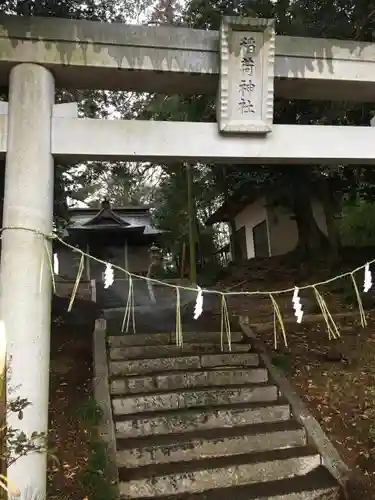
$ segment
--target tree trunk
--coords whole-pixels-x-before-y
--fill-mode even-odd
[[[347,175],[349,180],[348,185],[350,186],[349,193],[349,202],[353,203],[357,203],[359,199],[359,186],[361,179],[363,169],[359,166],[355,167],[350,166],[345,168],[349,169],[348,170]]]
[[[338,231],[335,222],[334,217],[334,213],[331,206],[324,207],[326,219],[328,239],[329,245],[330,253],[332,257],[337,258],[338,256],[340,245],[340,241]]]
[[[189,240],[190,278],[191,283],[195,284],[197,280],[196,259],[196,254],[194,222],[194,208],[193,199],[192,178],[192,174],[191,167],[188,163],[186,166],[187,183],[188,191],[188,198],[187,202],[188,208],[188,220]]]
[[[184,242],[183,241],[182,248],[180,263],[180,274],[181,280],[184,278],[185,274],[185,268],[186,250],[186,243]]]
[[[335,224],[334,217],[335,211],[335,204],[327,183],[323,187],[323,195],[322,199],[323,205],[327,228],[328,239],[332,257],[337,259],[340,245],[339,233]]]
[[[310,257],[316,253],[329,246],[327,237],[322,232],[318,226],[314,216],[311,204],[311,198],[299,195],[294,200],[294,204],[293,209],[297,226],[299,239],[297,247],[307,256]]]
[[[237,238],[236,237],[236,227],[234,219],[229,220],[230,234],[230,249],[231,259],[233,263],[235,262],[239,255]]]
[[[196,248],[196,256],[195,254],[196,261],[196,265],[200,264],[199,265],[199,269],[201,270],[204,264],[204,259],[202,241],[201,228],[200,228],[197,216],[197,208],[195,196],[192,193],[192,197],[193,211],[192,209],[193,217],[194,226],[193,224],[194,233],[193,235]]]
[[[231,258],[232,262],[234,263],[239,255],[238,246],[236,238],[236,227],[234,219],[232,216],[228,222],[230,230],[230,236],[229,243]],[[227,174],[227,167],[223,165],[221,171],[222,179],[221,179],[223,186],[224,204],[228,204],[230,198],[228,189]]]

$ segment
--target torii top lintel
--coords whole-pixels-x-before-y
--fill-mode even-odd
[[[11,16],[0,16],[0,85],[6,85],[10,68],[20,62],[34,62],[50,68],[54,73],[57,87],[144,91],[166,93],[216,93],[220,66],[219,47],[219,32],[198,30],[181,27],[154,27],[49,18],[31,18]],[[275,80],[274,90],[277,97],[375,102],[375,44],[349,41],[276,36],[274,72]]]

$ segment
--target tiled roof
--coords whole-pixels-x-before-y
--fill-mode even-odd
[[[90,230],[94,229],[98,230],[102,229],[115,228],[133,231],[139,230],[146,235],[155,235],[163,232],[152,226],[150,211],[149,207],[124,207],[120,208],[115,208],[107,210],[99,209],[69,209],[70,221],[68,229],[81,230]]]

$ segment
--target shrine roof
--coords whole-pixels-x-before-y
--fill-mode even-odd
[[[262,196],[262,194],[255,189],[253,193],[245,192],[236,192],[213,213],[211,215],[206,221],[205,224],[208,226],[221,222],[228,222],[242,211],[245,207],[249,205]]]
[[[103,202],[101,208],[73,208],[69,209],[70,223],[69,221],[68,230],[90,231],[113,230],[117,230],[121,232],[137,232],[146,235],[155,235],[162,232],[154,227],[151,220],[150,207],[146,206],[134,206],[111,208],[108,202]]]

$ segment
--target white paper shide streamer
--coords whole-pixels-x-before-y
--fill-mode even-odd
[[[294,313],[297,319],[297,323],[301,323],[302,321],[303,316],[303,312],[301,303],[299,295],[299,288],[295,287],[292,300],[293,304]]]
[[[201,287],[197,286],[198,291],[194,310],[194,319],[196,320],[200,317],[203,312],[203,293]]]
[[[111,264],[107,263],[106,266],[104,274],[104,288],[106,289],[110,287],[113,284],[114,280],[114,272],[113,268]]]
[[[58,254],[56,253],[54,253],[53,258],[53,266],[54,274],[57,275],[59,274],[59,265]]]
[[[367,263],[365,267],[364,276],[364,286],[363,288],[364,292],[367,292],[371,289],[372,285],[372,274],[370,269],[370,265]]]

